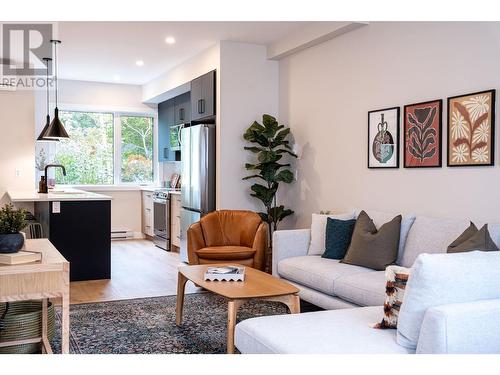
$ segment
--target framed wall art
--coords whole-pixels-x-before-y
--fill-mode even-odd
[[[495,90],[489,90],[480,92],[457,96],[448,98],[448,115],[447,128],[448,132],[447,155],[447,163],[449,167],[472,166],[490,166],[494,165]]]
[[[398,107],[376,110],[368,112],[368,168],[399,168],[399,146],[400,108]]]
[[[442,131],[442,99],[431,101],[407,105],[404,108],[404,141],[403,166],[407,168],[442,167],[442,153],[441,149]]]

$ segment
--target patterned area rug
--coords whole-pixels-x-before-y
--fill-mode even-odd
[[[70,311],[70,352],[77,354],[121,354],[176,353],[189,354],[200,353],[205,354],[226,353],[226,337],[227,303],[225,299],[210,293],[198,293],[185,295],[183,322],[181,327],[175,326],[175,312],[176,296],[172,296],[77,305],[72,305]],[[263,301],[250,301],[241,307],[238,313],[238,321],[259,316],[285,314],[288,310],[283,304]],[[60,353],[60,310],[56,310],[56,335],[52,343],[55,353]],[[303,311],[319,310],[314,305],[302,304]]]

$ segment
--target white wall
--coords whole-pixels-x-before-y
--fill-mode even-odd
[[[32,91],[0,91],[0,208],[9,201],[6,192],[10,190],[28,190],[33,188],[33,184],[35,171],[35,130],[33,126],[35,99]],[[20,173],[16,176],[16,169]]]
[[[250,187],[253,181],[241,181],[248,173],[244,167],[246,162],[255,162],[253,155],[242,148],[247,144],[243,138],[244,131],[255,121],[262,122],[262,115],[266,113],[277,116],[278,108],[279,76],[278,72],[279,66],[278,62],[267,60],[267,50],[265,46],[224,41],[221,45],[220,104],[220,122],[218,131],[219,159],[218,170],[219,174],[218,197],[218,208],[262,210],[261,202],[250,196]]]
[[[280,61],[280,119],[290,125],[297,141],[303,146],[303,158],[297,161],[299,181],[288,189],[285,195],[286,201],[296,212],[295,218],[287,222],[288,226],[306,227],[310,224],[310,213],[327,209],[342,210],[353,206],[391,211],[412,211],[416,213],[444,217],[462,217],[500,222],[500,201],[497,197],[500,184],[500,168],[498,164],[498,138],[496,142],[496,167],[486,167],[379,170],[367,170],[367,111],[441,98],[444,102],[443,115],[443,145],[446,145],[446,97],[500,87],[499,63],[500,59],[500,23],[380,23],[376,22],[335,39],[316,46]],[[443,164],[446,165],[446,150],[443,148]]]
[[[142,86],[142,100],[145,102],[151,102],[158,103],[168,99],[168,97],[163,97],[163,94],[186,84],[195,78],[213,70],[218,70],[220,65],[220,45],[218,44],[210,48],[191,58]]]

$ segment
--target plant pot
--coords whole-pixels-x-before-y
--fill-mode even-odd
[[[25,238],[20,232],[15,234],[0,234],[0,253],[15,253],[19,251],[23,247]]]

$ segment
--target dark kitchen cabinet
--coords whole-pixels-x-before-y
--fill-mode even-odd
[[[161,162],[170,161],[174,161],[176,156],[174,151],[171,150],[170,143],[170,128],[175,122],[175,98],[162,102],[158,104],[158,161]]]
[[[73,201],[51,202],[35,202],[34,211],[37,219],[43,227],[43,232],[70,264],[70,281],[106,279],[111,279],[111,200],[104,201]],[[56,204],[59,209],[53,209]]]
[[[188,92],[178,96],[174,98],[174,125],[189,123],[191,120],[191,109],[190,92]]]
[[[209,117],[213,117],[216,113],[215,108],[215,84],[215,70],[208,73],[191,81],[191,120],[195,121],[204,119]]]

